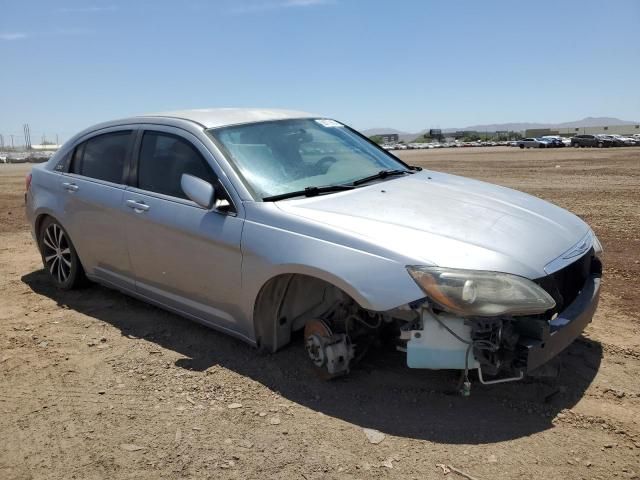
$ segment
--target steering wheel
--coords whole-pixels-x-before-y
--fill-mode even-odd
[[[335,157],[331,156],[325,156],[320,159],[316,162],[314,166],[315,168],[316,169],[322,173],[326,173],[331,165],[337,162],[338,161]]]

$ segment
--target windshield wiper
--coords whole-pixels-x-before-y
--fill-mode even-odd
[[[351,190],[355,187],[351,185],[328,185],[330,186],[307,187],[302,190],[294,191],[276,195],[264,197],[262,201],[274,201],[301,196],[310,197],[316,196],[324,193],[328,193]]]
[[[392,176],[396,176],[406,174],[411,174],[415,171],[407,170],[402,170],[398,169],[396,170],[382,170],[377,173],[376,174],[359,179],[351,183],[351,185],[356,186],[366,183],[370,181],[378,179],[383,179]]]
[[[351,190],[360,185],[376,179],[383,179],[392,176],[396,176],[406,174],[416,173],[411,170],[399,170],[382,170],[373,175],[356,180],[349,184],[345,184],[322,186],[312,186],[299,190],[271,196],[264,197],[262,200],[268,202],[281,200],[300,196],[311,197],[326,193],[330,193]]]

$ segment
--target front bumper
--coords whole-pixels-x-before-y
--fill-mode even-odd
[[[550,360],[561,352],[577,338],[591,321],[597,307],[599,300],[601,281],[601,276],[592,274],[588,278],[579,294],[572,303],[553,320],[549,322],[549,327],[543,334],[541,339],[520,338],[519,345],[526,367],[526,372],[532,371]]]

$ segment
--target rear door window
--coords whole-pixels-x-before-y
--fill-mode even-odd
[[[183,174],[190,174],[214,185],[217,179],[210,166],[196,148],[185,139],[173,134],[151,131],[146,131],[143,136],[138,163],[138,188],[149,191],[184,199],[188,199],[181,187],[181,178]]]
[[[126,161],[131,141],[131,130],[103,134],[92,138],[77,146],[72,159],[71,172],[88,177],[115,183],[123,183],[124,168]]]

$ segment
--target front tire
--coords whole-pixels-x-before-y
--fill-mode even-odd
[[[85,273],[75,249],[67,232],[56,220],[51,217],[47,217],[44,221],[40,229],[39,236],[39,245],[44,267],[53,284],[58,288],[65,290],[70,290],[82,286],[86,281]]]

